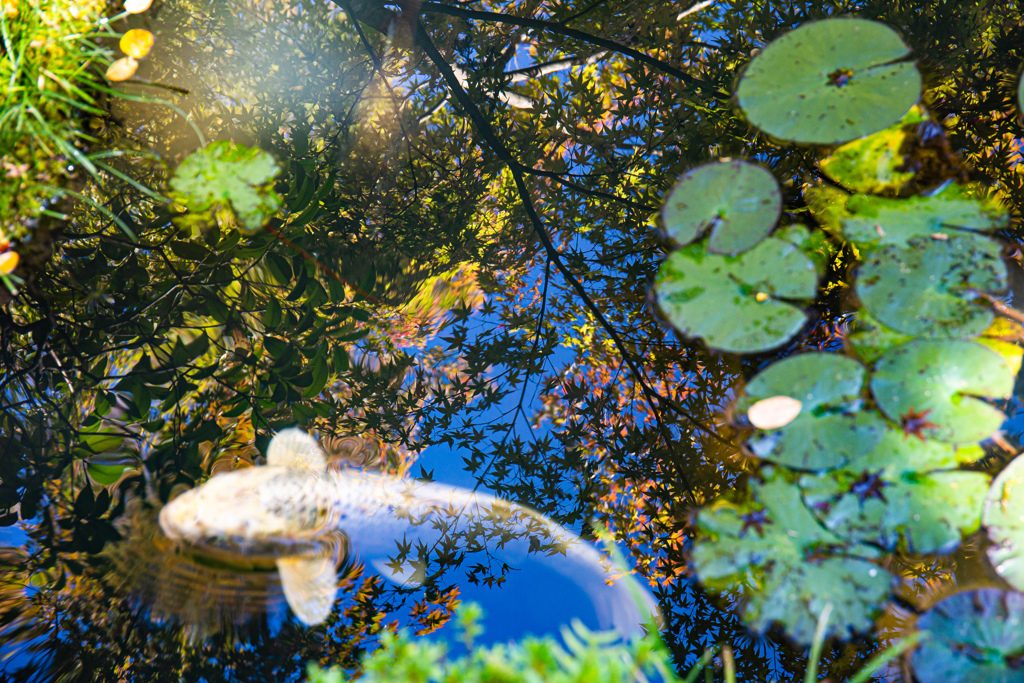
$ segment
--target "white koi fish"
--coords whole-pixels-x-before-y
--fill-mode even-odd
[[[301,622],[315,626],[329,616],[336,597],[338,554],[323,549],[337,549],[339,536],[345,540],[348,553],[358,556],[397,584],[415,587],[424,581],[428,564],[414,549],[456,548],[456,564],[462,552],[489,552],[507,566],[526,561],[538,562],[571,580],[585,592],[593,604],[602,628],[614,628],[627,637],[636,634],[658,612],[653,598],[628,575],[612,581],[598,552],[576,535],[533,510],[481,493],[439,483],[424,483],[380,473],[328,469],[326,456],[311,436],[296,428],[279,432],[268,446],[267,465],[236,470],[212,477],[206,483],[173,499],[160,511],[159,524],[167,536],[176,540],[245,552],[254,550],[275,555],[286,600]]]

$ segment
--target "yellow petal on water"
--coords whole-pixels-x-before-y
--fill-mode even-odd
[[[769,296],[766,292],[758,292],[755,296],[755,300],[760,303],[762,303],[768,300]]]
[[[112,63],[106,72],[106,78],[111,81],[124,81],[134,75],[138,67],[138,63],[133,57],[124,57]]]
[[[120,49],[126,54],[136,59],[144,57],[148,54],[154,43],[154,37],[152,33],[144,29],[131,29],[124,34],[119,43]]]
[[[0,254],[0,274],[7,275],[13,272],[16,268],[19,262],[19,258],[18,253],[11,251]]]
[[[126,0],[124,4],[124,8],[128,13],[135,14],[144,12],[152,5],[152,0]]]
[[[788,396],[780,395],[764,399],[755,403],[747,410],[747,418],[754,427],[765,430],[778,429],[792,422],[800,414],[802,407],[802,401]]]

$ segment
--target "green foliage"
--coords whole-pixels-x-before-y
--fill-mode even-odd
[[[873,21],[851,18],[838,18],[808,23],[770,43],[747,67],[737,89],[738,103],[751,123],[769,134],[782,139],[801,143],[836,144],[879,131],[898,121],[917,101],[921,88],[921,77],[913,63],[896,61],[907,56],[909,49],[892,29]]]
[[[553,637],[529,638],[517,643],[472,647],[473,638],[483,632],[480,623],[482,612],[474,604],[461,607],[457,617],[464,642],[471,650],[470,654],[449,660],[445,644],[411,638],[405,633],[384,632],[381,637],[381,647],[362,660],[363,675],[358,679],[370,683],[555,683],[628,683],[648,681],[656,673],[657,679],[670,683],[677,680],[670,667],[667,650],[656,633],[624,644],[615,632],[592,632],[577,621],[563,631],[564,646]],[[311,664],[308,671],[309,683],[339,683],[349,679],[339,668],[324,670]]]
[[[1000,576],[1011,586],[1019,590],[1024,590],[1024,495],[1021,495],[1021,485],[1024,481],[1024,456],[1018,456],[995,478],[985,500],[982,522],[993,544],[986,550],[992,565]]]
[[[927,630],[930,635],[913,654],[911,659],[916,677],[923,683],[1014,683],[1021,680],[1020,659],[1024,646],[1024,594],[989,588],[958,593],[941,601],[920,617],[917,623],[918,629]]]
[[[897,124],[875,134],[849,142],[837,148],[819,163],[821,170],[832,180],[857,193],[896,194],[915,176],[915,171],[906,169],[907,158],[903,151],[913,136],[913,132],[919,124],[927,120],[920,107],[913,107]]]
[[[753,247],[766,237],[777,221],[781,211],[781,194],[775,177],[765,168],[744,161],[732,161],[705,164],[689,172],[681,178],[667,199],[662,212],[665,229],[671,239],[682,247],[689,244],[709,230],[708,248],[711,253],[736,255]]]
[[[272,155],[258,148],[251,148],[221,139],[192,153],[176,168],[170,182],[172,200],[186,209],[188,214],[176,217],[176,224],[186,228],[200,228],[216,223],[225,227],[236,226],[248,234],[260,230],[269,218],[282,207],[282,199],[274,189],[274,179],[281,171]],[[191,253],[198,250],[194,245],[188,244]],[[196,253],[197,260],[202,260],[203,253]]]
[[[752,628],[763,630],[773,623],[783,624],[790,635],[800,643],[811,643],[820,616],[827,605],[835,606],[835,617],[829,624],[828,634],[841,635],[868,629],[890,589],[891,576],[873,561],[878,558],[878,551],[868,546],[852,544],[824,528],[801,502],[799,491],[783,470],[762,468],[763,483],[752,484],[747,499],[720,499],[700,512],[696,523],[703,539],[693,551],[694,566],[703,583],[712,589],[727,590],[743,587],[746,599],[741,615]]]

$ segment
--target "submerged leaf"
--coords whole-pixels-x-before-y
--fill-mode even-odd
[[[1020,657],[1024,650],[1024,594],[991,588],[958,593],[941,601],[921,616],[916,627],[930,634],[914,652],[911,661],[917,679],[924,683],[1016,683],[1021,680]]]
[[[916,339],[896,347],[885,353],[876,363],[870,386],[879,407],[889,418],[900,425],[923,416],[927,418],[915,431],[919,436],[951,443],[969,443],[983,440],[998,430],[1004,419],[1003,413],[976,397],[1007,398],[1012,390],[1015,377],[1006,362],[994,351],[973,341]]]
[[[919,107],[913,107],[898,124],[862,139],[853,141],[841,146],[819,162],[821,169],[834,181],[855,192],[880,194],[897,192],[914,177],[915,172],[899,170],[905,165],[905,157],[900,153],[907,140],[912,134],[918,123],[927,120]]]
[[[722,498],[700,512],[697,523],[701,537],[696,542],[693,554],[694,565],[702,584],[717,590],[734,589],[737,584],[753,584],[741,611],[744,621],[754,629],[762,631],[774,622],[782,624],[790,636],[800,643],[809,643],[813,638],[817,621],[826,605],[833,605],[832,619],[828,622],[828,634],[843,636],[870,628],[875,613],[889,594],[891,576],[869,560],[877,557],[877,551],[865,546],[851,546],[821,526],[803,504],[797,487],[771,468],[765,468],[765,483],[752,486],[754,500],[737,503]]]
[[[944,239],[925,237],[911,239],[905,246],[889,245],[871,252],[860,268],[856,283],[856,291],[866,310],[876,319],[893,330],[912,336],[953,337],[971,337],[980,334],[992,323],[994,316],[991,307],[977,297],[977,292],[995,294],[1005,290],[1007,277],[999,245],[989,239],[970,233],[961,233]]]
[[[748,443],[750,450],[759,457],[796,469],[823,470],[837,468],[873,448],[885,432],[885,422],[876,413],[860,411],[866,369],[856,360],[836,354],[818,353],[804,353],[775,363],[757,375],[746,387],[746,395],[738,403],[738,410],[745,410],[751,403],[771,397],[788,396],[802,403],[802,409],[797,417],[780,429],[759,431]]]
[[[772,136],[797,142],[824,144],[837,144],[879,131],[897,122],[917,101],[921,88],[921,78],[913,62],[895,62],[908,55],[909,49],[892,29],[880,23],[862,19],[843,17],[807,23],[773,41],[750,63],[740,81],[737,91],[739,105],[751,123]]]
[[[902,334],[883,325],[872,317],[866,309],[860,309],[851,323],[851,330],[845,338],[847,345],[860,360],[866,363],[872,363],[889,349],[912,339],[909,335]]]
[[[803,311],[779,299],[809,299],[815,295],[817,279],[814,264],[792,244],[773,238],[768,238],[738,258],[709,254],[703,244],[696,244],[671,253],[659,269],[655,285],[659,305],[670,322],[683,334],[704,339],[709,346],[721,350],[742,353],[766,350],[780,345],[798,333],[808,319]]]
[[[712,162],[698,167],[686,173],[675,186],[665,203],[662,214],[666,231],[671,239],[681,246],[691,243],[710,229],[708,247],[712,253],[737,254],[753,247],[766,237],[779,218],[781,210],[781,193],[777,182],[771,172],[761,166],[738,160],[727,162]]]

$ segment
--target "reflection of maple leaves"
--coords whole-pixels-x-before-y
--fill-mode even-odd
[[[880,478],[880,472],[873,474],[865,471],[858,480],[853,483],[850,488],[850,492],[857,496],[862,504],[869,498],[877,498],[884,503],[888,503],[882,490],[888,483]]]
[[[739,534],[741,538],[745,536],[747,531],[752,527],[759,535],[763,537],[763,527],[768,521],[768,516],[766,510],[756,510],[739,517],[744,522]]]
[[[929,409],[919,412],[912,407],[906,413],[900,417],[902,429],[905,435],[913,435],[924,441],[925,437],[923,433],[923,429],[934,428],[940,426],[925,419],[932,409]]]

